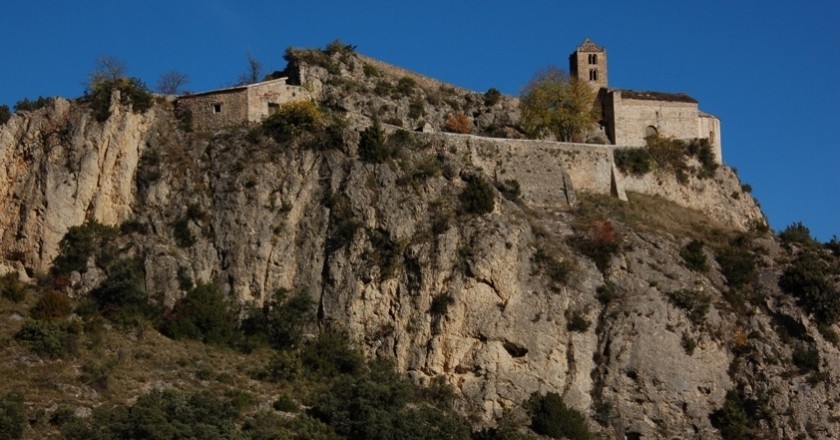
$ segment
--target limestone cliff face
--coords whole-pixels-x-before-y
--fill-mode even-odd
[[[58,99],[48,109],[17,116],[0,129],[0,262],[7,267],[47,270],[67,229],[91,219],[115,225],[128,221],[146,226],[124,233],[125,250],[144,259],[147,293],[170,304],[181,295],[178,277],[218,283],[243,302],[263,300],[278,288],[308,291],[319,305],[319,327],[334,325],[347,329],[368,355],[392,356],[400,369],[420,382],[442,377],[456,388],[464,411],[487,423],[506,409],[515,409],[533,392],[556,392],[590,417],[591,426],[614,438],[713,438],[720,435],[708,416],[722,406],[727,390],[740,388],[745,396],[763,402],[760,430],[770,436],[789,437],[811,430],[815,436],[840,436],[833,403],[839,399],[840,353],[776,284],[784,255],[772,237],[752,238],[745,245],[764,257],[758,284],[761,299],[746,304],[747,311],[734,310],[723,297],[729,289],[708,248],[712,268],[706,273],[687,270],[679,252],[689,239],[683,230],[641,226],[625,217],[612,218],[608,237],[618,243],[616,255],[601,268],[574,243],[601,219],[598,206],[615,202],[594,193],[610,194],[610,159],[602,150],[511,143],[505,152],[504,142],[446,135],[402,135],[395,158],[377,165],[357,159],[358,126],[352,126],[331,144],[310,148],[276,142],[237,126],[214,133],[187,133],[179,129],[170,104],[162,103],[141,116],[116,106],[107,122],[97,123],[81,105]],[[741,189],[736,176],[723,168],[710,180],[681,185],[667,175],[625,182],[627,189],[663,196],[631,195],[630,202],[655,210],[669,208],[705,227],[719,221],[740,230],[761,216],[749,195],[730,196]],[[460,198],[469,181],[478,175],[494,183],[514,178],[522,183],[521,202],[510,201],[494,189],[492,212],[480,215],[464,212]],[[790,363],[793,347],[778,330],[780,322],[799,327],[799,334],[823,356],[819,371],[829,378],[813,384]],[[709,311],[698,321],[668,298],[683,289],[709,296]]]
[[[155,118],[155,110],[140,116],[115,105],[112,116],[104,123],[97,122],[90,114],[69,101],[58,98],[45,109],[14,115],[10,121],[0,127],[0,241],[4,261],[18,261],[35,270],[47,270],[57,253],[58,243],[70,227],[81,224],[87,219],[95,219],[108,224],[118,224],[131,217],[134,198],[134,172]]]

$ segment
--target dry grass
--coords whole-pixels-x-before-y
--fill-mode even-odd
[[[721,225],[705,214],[697,210],[686,208],[660,197],[631,192],[627,192],[629,202],[624,202],[609,196],[596,194],[582,193],[578,195],[579,205],[575,211],[577,220],[583,224],[587,224],[596,219],[607,219],[619,222],[638,232],[657,233],[668,233],[679,239],[699,239],[713,247],[720,248],[724,247],[740,232]]]

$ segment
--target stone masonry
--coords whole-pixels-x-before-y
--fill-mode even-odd
[[[178,99],[178,106],[191,110],[193,129],[200,131],[217,129],[236,124],[260,122],[278,109],[282,104],[293,101],[313,99],[311,94],[305,87],[287,84],[287,77],[273,80],[197,94],[183,96]]]

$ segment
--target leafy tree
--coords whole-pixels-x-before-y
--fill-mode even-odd
[[[263,124],[263,130],[278,142],[284,142],[289,141],[307,132],[313,132],[324,126],[324,116],[315,103],[311,101],[295,101],[281,105],[277,112],[265,120]]]
[[[784,245],[789,246],[792,244],[798,244],[807,247],[813,247],[818,245],[818,243],[812,236],[809,229],[801,222],[794,222],[779,233],[779,237]]]
[[[236,341],[237,331],[238,313],[215,284],[200,284],[189,292],[185,297],[178,301],[165,319],[161,329],[162,333],[176,339],[182,338],[195,339],[210,344],[231,344]]]
[[[594,436],[587,426],[586,417],[580,412],[565,405],[561,397],[556,393],[550,392],[543,396],[534,392],[525,404],[527,410],[531,418],[531,427],[536,433],[556,438],[568,438],[572,440],[592,440]]]
[[[8,106],[4,104],[5,105],[0,105],[0,125],[2,125],[6,123],[11,117],[11,112]]]
[[[22,438],[27,421],[25,408],[23,402],[23,397],[17,393],[8,393],[0,401],[0,440],[16,440]]]
[[[116,321],[125,321],[132,318],[143,316],[151,316],[153,311],[148,299],[148,295],[145,289],[145,270],[143,261],[140,257],[118,259],[107,265],[106,271],[108,276],[100,285],[91,292],[91,296],[96,302],[105,316]]]
[[[553,136],[559,141],[572,141],[580,137],[597,122],[599,115],[595,105],[595,92],[586,84],[568,76],[565,72],[555,67],[549,67],[535,75],[522,91],[520,105],[523,126],[528,134],[533,137]]]
[[[742,240],[738,240],[738,243],[723,250],[716,256],[718,262],[729,286],[735,288],[751,283],[756,278],[756,266],[755,257],[750,251],[739,245]]]
[[[74,271],[86,272],[88,259],[92,257],[99,259],[106,256],[110,247],[110,243],[118,234],[118,230],[113,227],[104,225],[93,220],[82,225],[71,227],[59,243],[59,255],[54,261],[52,272],[56,274],[67,273]]]
[[[361,132],[358,152],[359,158],[363,161],[369,163],[380,163],[390,158],[393,153],[393,149],[386,142],[385,134],[380,125],[378,120],[375,119],[372,125]]]
[[[468,213],[482,215],[492,212],[495,206],[495,200],[493,186],[480,176],[474,176],[467,179],[467,185],[461,193],[460,198],[464,210]]]
[[[800,302],[805,309],[814,314],[819,322],[825,324],[831,324],[840,319],[840,295],[830,278],[830,266],[815,253],[806,251],[801,253],[789,268],[784,272],[779,281],[779,285],[785,291],[799,298]]]
[[[703,251],[704,245],[704,241],[695,239],[688,243],[681,249],[680,254],[688,268],[694,271],[700,272],[704,272],[708,271],[709,267],[706,255]]]
[[[157,90],[161,93],[171,95],[179,94],[178,93],[188,81],[188,76],[176,70],[170,70],[160,76],[157,85]]]
[[[51,98],[45,98],[40,96],[36,99],[32,100],[25,98],[16,102],[14,106],[15,112],[24,111],[34,111],[44,107],[51,102]]]
[[[744,403],[736,389],[727,391],[723,407],[711,414],[710,418],[713,425],[721,431],[721,437],[726,440],[744,440],[751,438],[748,423],[749,421],[747,413],[744,407]]]
[[[258,336],[263,335],[269,343],[277,349],[286,350],[296,348],[301,343],[304,327],[315,319],[314,303],[307,293],[303,291],[298,292],[289,298],[289,291],[279,288],[270,299],[265,301],[261,309],[252,311],[243,321],[241,327],[246,336]]]

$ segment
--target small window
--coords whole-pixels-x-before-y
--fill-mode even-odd
[[[268,103],[268,114],[271,115],[272,115],[278,112],[280,107],[281,106],[277,103]]]
[[[589,77],[590,81],[597,81],[598,79],[598,71],[594,69],[591,69],[589,72]]]
[[[597,64],[597,54],[589,54],[588,59],[589,64],[592,65]]]
[[[222,104],[220,103],[216,103],[212,105],[213,109],[213,113],[217,113],[215,114],[221,113],[222,109]]]

